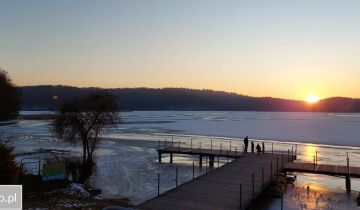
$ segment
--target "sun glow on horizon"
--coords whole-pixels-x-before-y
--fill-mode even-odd
[[[310,95],[306,96],[305,101],[311,104],[316,103],[320,101],[320,97],[316,95],[312,94],[308,94]]]

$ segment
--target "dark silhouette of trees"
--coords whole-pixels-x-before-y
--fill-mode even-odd
[[[100,140],[101,135],[106,127],[114,125],[118,122],[117,111],[117,104],[115,98],[107,92],[103,91],[98,91],[81,98],[71,100],[62,104],[58,114],[52,124],[53,130],[62,138],[73,143],[81,142],[83,150],[82,159],[82,163],[79,176],[79,182],[84,183],[89,179],[93,172],[95,164],[94,159],[94,153]]]
[[[164,88],[160,89],[144,88],[122,88],[120,89],[107,89],[110,93],[119,98],[121,106],[119,109],[124,110],[202,110],[206,111],[211,110],[248,111],[299,111],[336,112],[360,112],[360,99],[344,98],[331,98],[322,100],[315,104],[309,105],[306,101],[282,99],[267,97],[254,97],[221,91],[203,90],[198,90],[182,88]],[[49,107],[56,107],[63,102],[70,99],[83,96],[99,89],[93,88],[81,88],[65,86],[34,86],[30,87],[21,87],[23,106],[25,110],[49,110]],[[56,101],[53,98],[54,96],[58,96]]]
[[[20,98],[19,89],[16,88],[9,77],[7,72],[0,68],[0,121],[4,121],[16,118],[20,109]]]
[[[19,168],[16,164],[14,155],[13,154],[13,147],[7,144],[0,143],[0,185],[3,185],[16,184],[18,180]]]

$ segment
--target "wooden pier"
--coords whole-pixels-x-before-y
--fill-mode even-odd
[[[173,161],[173,154],[183,154],[199,156],[199,165],[202,166],[203,158],[204,157],[208,157],[210,167],[214,166],[215,157],[230,158],[231,158],[235,159],[243,156],[243,152],[236,150],[228,151],[230,150],[217,150],[209,149],[191,148],[171,147],[167,147],[169,148],[158,149],[159,162],[162,162],[162,155],[165,154],[169,154],[170,156],[170,163],[174,162]]]
[[[247,209],[255,199],[277,176],[281,172],[296,172],[311,173],[345,177],[345,182],[347,191],[351,191],[351,177],[360,178],[360,167],[350,167],[349,162],[349,157],[347,157],[347,166],[317,164],[317,151],[314,157],[314,163],[308,163],[294,162],[297,154],[289,151],[284,154],[263,153],[259,154],[253,153],[246,153],[236,150],[219,150],[195,148],[183,148],[179,147],[158,148],[159,162],[161,162],[163,154],[170,154],[170,163],[173,163],[173,154],[183,154],[199,156],[199,165],[202,166],[202,157],[207,157],[209,166],[214,166],[214,157],[231,158],[235,160],[219,168],[214,169],[192,180],[166,192],[137,206],[138,209],[149,210],[171,210],[186,209],[193,210],[205,209],[209,210],[232,209]]]
[[[333,176],[347,176],[355,178],[360,178],[360,167],[351,167],[334,165],[318,164],[308,163],[304,163],[292,162],[294,163],[289,163],[284,167],[284,171],[289,172],[296,172],[311,173],[328,175]]]
[[[273,178],[282,170],[287,161],[286,155],[272,154],[256,154],[246,153],[239,158],[219,168],[212,170],[208,173],[200,176],[191,181],[181,185],[137,206],[137,208],[146,210],[161,209],[165,210],[186,209],[188,210],[197,209],[217,210],[222,209],[244,209],[249,206],[254,199],[268,186]],[[212,152],[204,149],[202,155],[219,155],[216,150]],[[235,153],[226,152],[226,156],[229,155],[236,157]],[[182,149],[183,154],[188,154],[195,151],[190,150],[186,152]],[[166,150],[160,150],[161,154]]]
[[[360,167],[350,167],[349,164],[347,166],[337,165],[320,164],[312,163],[304,163],[292,162],[287,164],[284,168],[284,172],[300,172],[307,173],[320,174],[334,176],[340,176],[345,177],[345,186],[347,191],[350,192],[351,190],[351,182],[350,178],[360,178]]]

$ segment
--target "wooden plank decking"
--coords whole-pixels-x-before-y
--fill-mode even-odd
[[[287,158],[284,156],[276,154],[248,154],[214,170],[180,186],[164,193],[159,196],[145,202],[137,206],[137,208],[147,210],[174,210],[183,209],[192,210],[199,209],[216,210],[225,209],[229,210],[234,209],[240,209],[240,203],[243,210],[247,207],[256,196],[260,194],[265,187],[267,187],[271,180],[277,172],[282,170],[282,166],[286,164]],[[240,194],[240,182],[242,190]]]

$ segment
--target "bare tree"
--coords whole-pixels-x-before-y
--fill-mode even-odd
[[[83,150],[82,159],[82,165],[80,170],[79,183],[85,183],[92,174],[95,163],[94,162],[94,153],[98,144],[101,139],[101,135],[107,126],[115,125],[118,120],[116,99],[111,95],[103,90],[95,93],[90,94],[84,98],[72,100],[61,105],[59,112],[52,124],[53,129],[59,137],[71,142],[74,143],[81,141]]]

